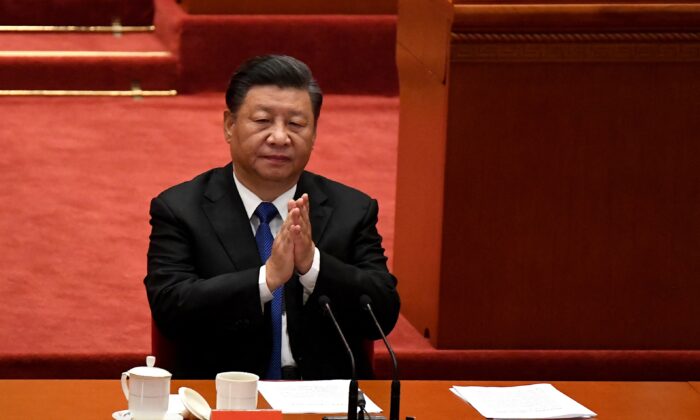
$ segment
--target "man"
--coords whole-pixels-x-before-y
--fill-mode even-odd
[[[150,212],[152,226],[145,283],[153,318],[160,332],[173,342],[174,358],[171,369],[176,377],[211,378],[218,372],[233,370],[249,371],[269,379],[311,379],[350,378],[351,370],[349,358],[340,338],[319,303],[319,296],[326,295],[354,353],[359,377],[371,376],[371,361],[366,351],[369,340],[378,338],[378,333],[360,304],[360,296],[367,295],[386,334],[395,326],[400,306],[395,277],[388,272],[380,235],[376,229],[378,203],[359,191],[304,170],[313,148],[322,101],[322,93],[305,64],[289,56],[262,56],[247,61],[234,73],[226,94],[227,110],[224,114],[224,136],[230,147],[232,164],[206,172],[185,183],[170,188],[152,200]]]

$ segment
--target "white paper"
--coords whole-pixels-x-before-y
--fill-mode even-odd
[[[451,391],[473,406],[483,417],[494,419],[559,419],[589,417],[596,417],[595,413],[585,407],[559,391],[550,384],[537,384],[532,385],[509,387],[452,387]]]
[[[348,403],[349,380],[326,380],[322,381],[292,381],[288,382],[266,381],[259,381],[258,389],[273,409],[280,410],[286,414],[293,414],[316,413],[320,414],[339,413],[347,413]],[[369,413],[379,413],[383,411],[365,394],[366,405],[365,409]]]

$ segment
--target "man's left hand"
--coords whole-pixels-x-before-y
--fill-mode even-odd
[[[292,219],[292,228],[291,230],[294,243],[294,262],[296,271],[301,274],[307,273],[311,267],[313,260],[315,248],[315,244],[313,243],[311,225],[309,215],[309,199],[308,194],[303,194],[302,197],[296,200],[290,200],[288,204],[289,215]]]

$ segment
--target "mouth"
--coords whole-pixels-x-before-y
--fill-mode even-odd
[[[284,155],[278,155],[275,154],[271,155],[265,155],[261,156],[261,158],[272,163],[286,163],[292,161],[291,157]]]

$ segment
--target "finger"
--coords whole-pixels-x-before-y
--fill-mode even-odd
[[[307,193],[303,193],[302,196],[295,200],[297,207],[301,208],[308,207],[308,195]]]
[[[309,204],[310,203],[308,194],[304,193],[301,198],[302,202],[301,209],[308,214],[309,212],[310,207]]]
[[[295,232],[299,229],[294,227],[297,226],[292,219],[295,218],[292,216],[288,217],[278,233],[277,237],[279,237],[281,242],[280,246],[284,246],[285,251],[290,251],[293,247],[294,238],[293,237]]]
[[[284,220],[281,228],[286,228],[292,224],[296,224],[293,217],[294,212],[298,212],[301,211],[297,208],[295,207],[290,209],[289,210],[287,216]]]
[[[287,218],[283,223],[278,232],[276,236],[275,241],[279,238],[283,238],[287,233],[286,233],[289,227],[293,224],[291,219],[292,218],[288,217]]]
[[[299,208],[297,209],[303,210],[303,204],[304,204],[302,199],[301,198],[294,201],[294,208]]]
[[[294,225],[294,232],[299,234],[294,235],[293,239],[295,244],[295,248],[300,247],[299,249],[308,249],[313,244],[310,225],[308,221],[304,221],[301,215],[301,211],[299,214],[299,223]]]
[[[290,225],[299,225],[302,223],[301,216],[301,211],[299,208],[295,208],[290,211],[290,212],[288,216],[288,220],[290,220]]]
[[[308,250],[310,246],[310,238],[304,234],[303,230],[299,226],[295,226],[295,229],[291,233],[291,238],[294,245],[295,262],[299,262],[306,255]]]
[[[305,219],[304,220],[308,221],[308,196],[309,195],[305,194],[303,196],[296,200],[295,200],[294,204],[294,208],[298,208],[300,212],[300,216]]]
[[[285,229],[280,229],[280,231],[274,240],[273,245],[271,250],[270,259],[275,259],[279,258],[278,256],[287,252],[288,252],[289,244],[290,240],[289,236],[285,231]]]
[[[307,242],[304,237],[302,227],[295,225],[290,228],[290,239],[293,244],[293,250],[296,259],[296,254],[298,249],[303,249]]]
[[[300,214],[302,219],[306,225],[310,226],[310,214],[309,209],[308,202],[303,205],[305,206],[300,210]]]
[[[311,236],[311,227],[310,216],[307,209],[306,211],[302,209],[301,208],[299,215],[300,222],[298,224],[300,225],[307,236]]]

